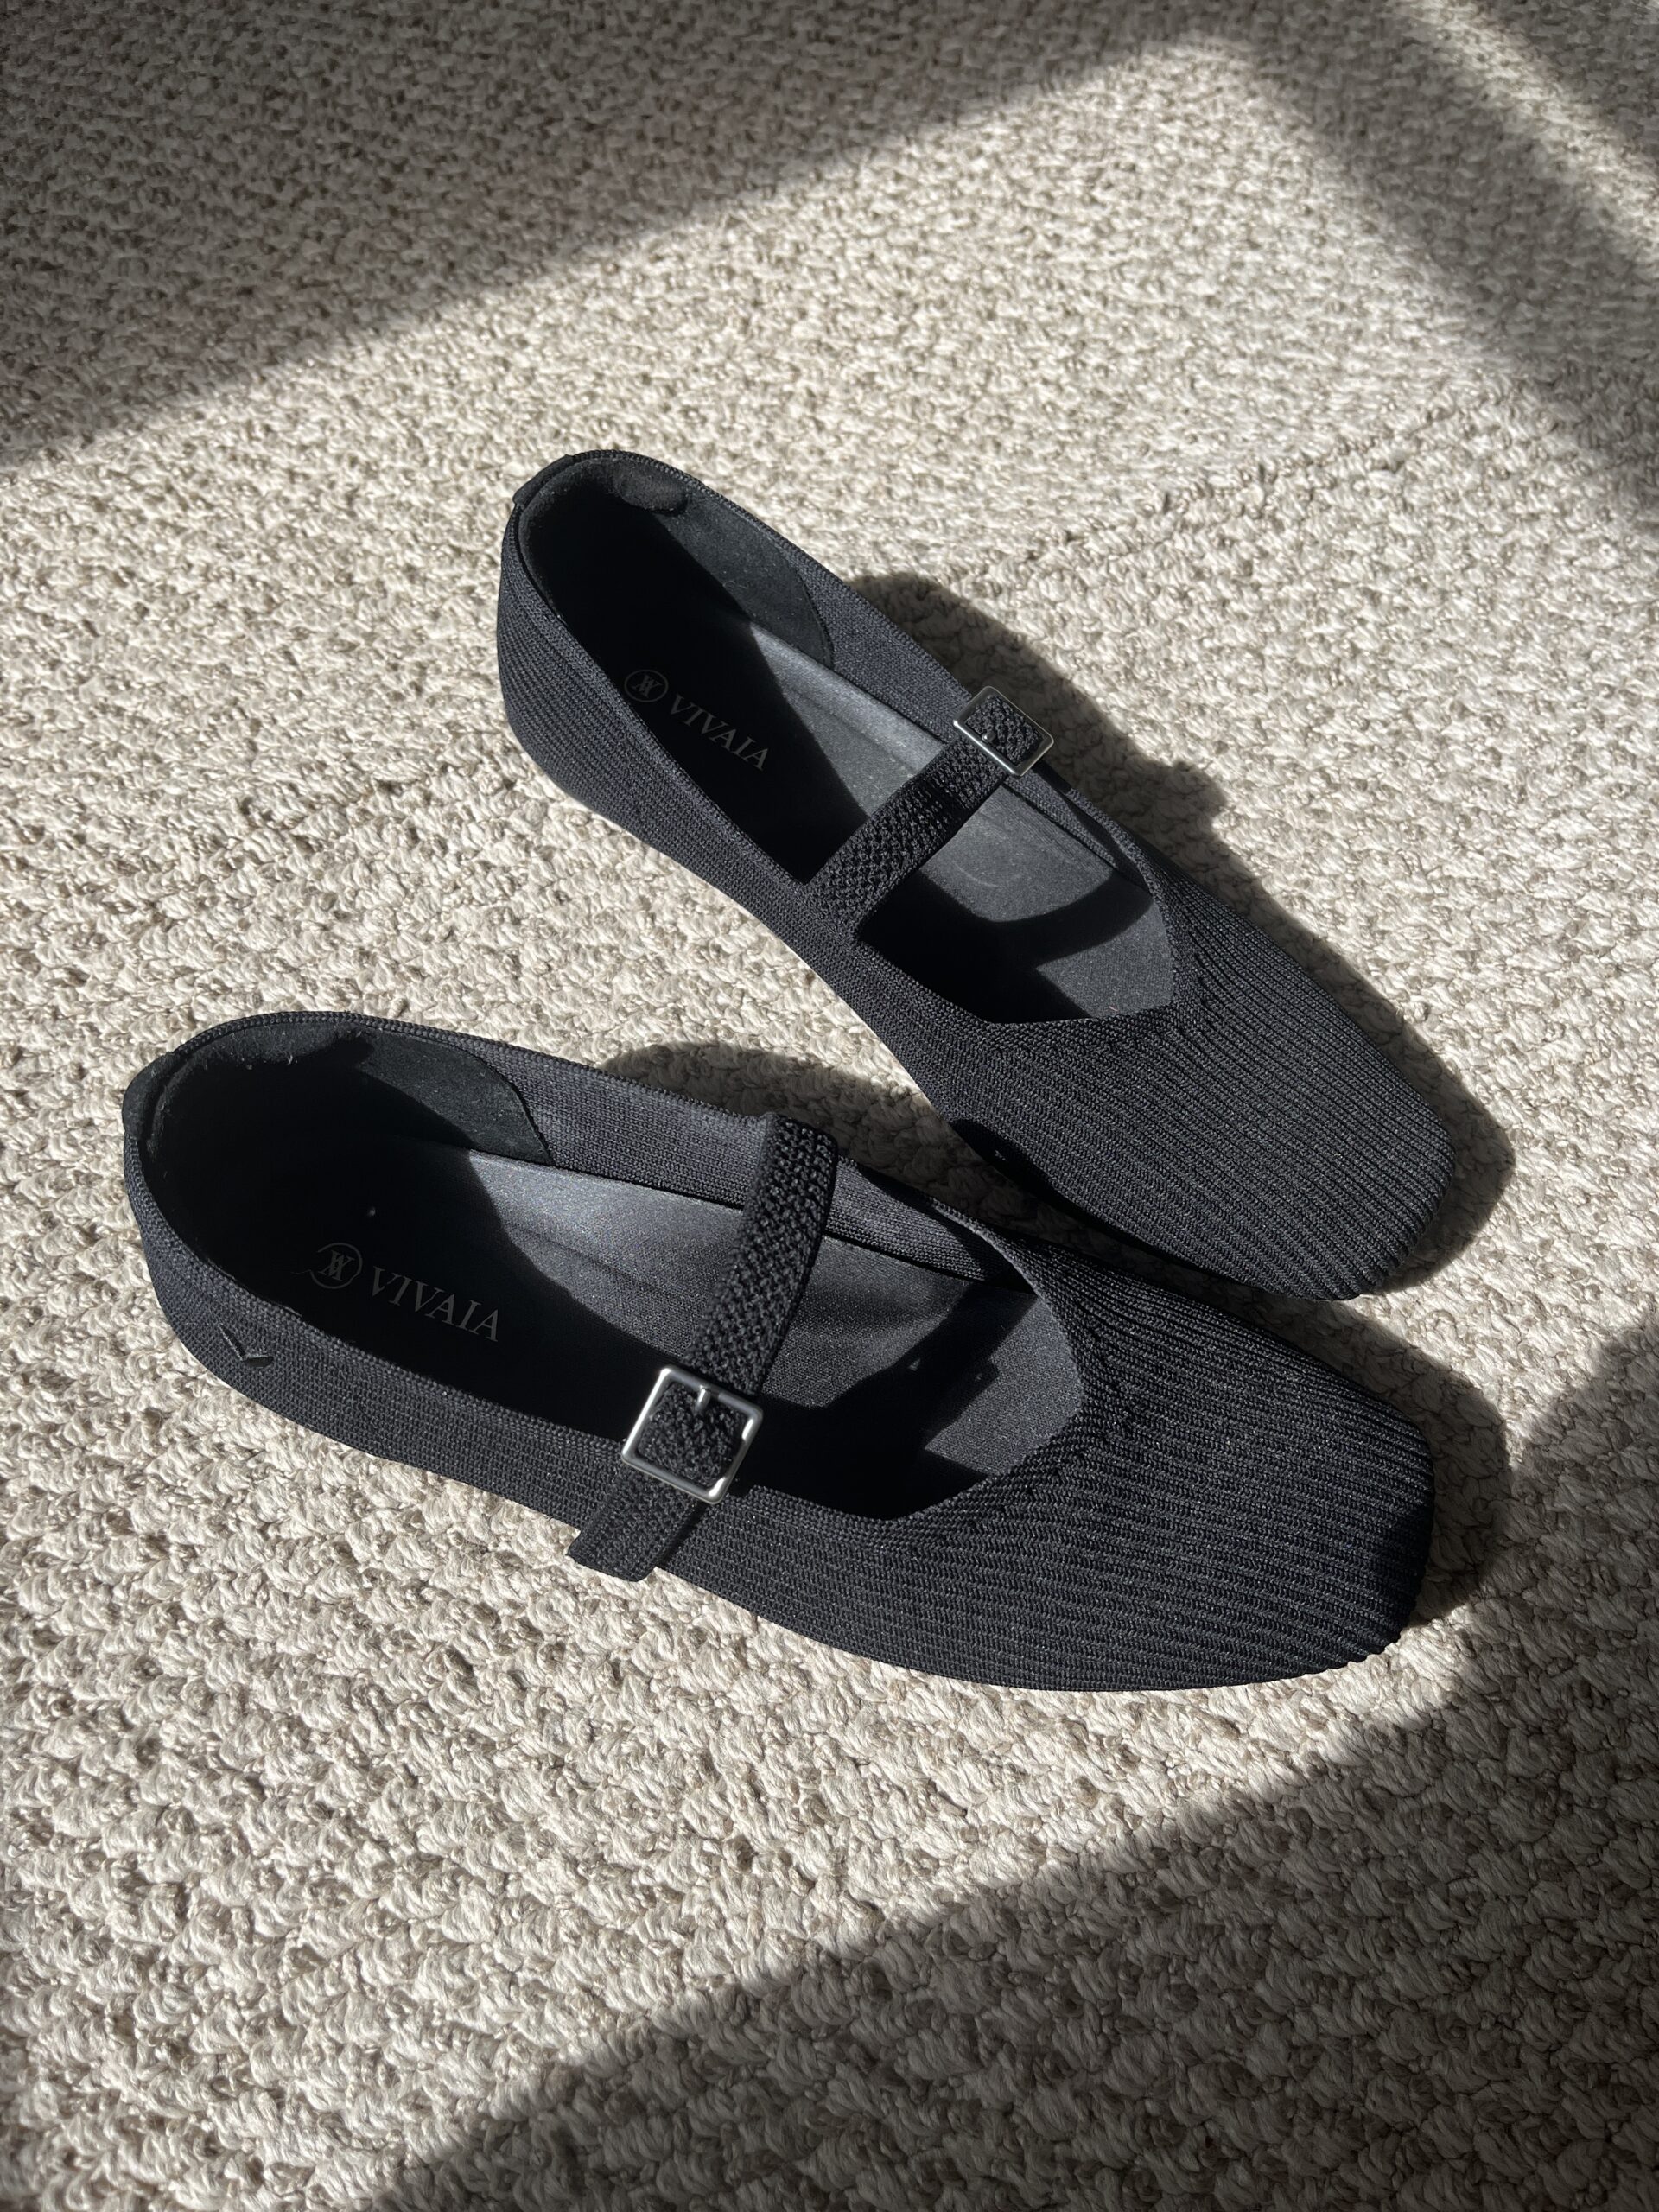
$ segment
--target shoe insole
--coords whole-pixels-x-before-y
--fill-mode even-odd
[[[245,1281],[332,1333],[441,1382],[568,1426],[621,1438],[664,1362],[687,1363],[736,1246],[739,1209],[642,1185],[416,1140],[361,1141],[268,1163],[232,1224],[220,1216],[219,1257]],[[765,1420],[741,1478],[879,1518],[912,1511],[1021,1458],[1074,1411],[1079,1389],[1069,1353],[1047,1308],[1018,1285],[969,1280],[826,1236],[802,1306],[762,1394]]]
[[[613,502],[591,507],[582,528],[581,559],[553,550],[543,564],[564,620],[651,728],[732,821],[794,875],[807,878],[861,822],[940,750],[936,738],[795,645],[747,620],[688,552],[639,512]],[[927,865],[887,897],[863,929],[870,944],[944,997],[988,1019],[1007,1020],[1122,1014],[1166,1002],[1173,985],[1166,933],[1140,877],[1102,853],[1096,836],[1073,833],[1004,785]]]

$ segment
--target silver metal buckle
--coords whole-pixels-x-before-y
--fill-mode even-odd
[[[673,1365],[662,1367],[621,1448],[620,1458],[624,1465],[680,1491],[705,1504],[717,1503],[726,1494],[747,1452],[764,1416],[760,1406]],[[634,1449],[667,1387],[677,1383],[695,1395],[696,1413],[701,1413],[711,1400],[726,1406],[745,1417],[742,1431],[730,1460],[711,1484],[704,1487],[669,1469],[656,1465]]]
[[[1012,778],[1024,775],[1052,748],[1053,736],[1033,720],[994,686],[983,686],[954,721],[954,728],[998,764],[1005,774]],[[1017,765],[969,726],[967,719],[983,701],[995,701],[1013,709],[1029,728],[1037,731],[1042,741],[1026,760]]]

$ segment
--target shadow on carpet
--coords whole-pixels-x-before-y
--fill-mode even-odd
[[[1659,89],[1659,21],[1637,0],[1487,0],[1434,29],[1404,0],[1352,10],[1322,0],[1167,0],[1104,10],[1088,0],[911,0],[778,9],[760,1],[570,11],[553,22],[531,0],[474,9],[423,0],[360,16],[319,0],[190,0],[168,7],[73,0],[16,10],[8,28],[9,149],[16,211],[6,226],[6,329],[0,341],[0,437],[24,452],[370,330],[390,327],[606,246],[996,106],[1022,91],[1094,76],[1141,48],[1206,41],[1238,48],[1298,130],[1312,130],[1412,251],[1462,299],[1481,339],[1549,396],[1588,447],[1649,499],[1651,478],[1630,458],[1655,427],[1609,397],[1603,372],[1638,370],[1659,354],[1659,304],[1649,252],[1475,59],[1494,40],[1513,73],[1542,75],[1573,134],[1605,132],[1628,164],[1652,163]]]

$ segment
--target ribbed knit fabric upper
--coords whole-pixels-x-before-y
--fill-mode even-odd
[[[1175,987],[1168,1005],[1116,1018],[989,1021],[937,995],[859,933],[869,904],[860,883],[846,894],[840,868],[824,870],[826,897],[791,874],[736,827],[655,737],[550,607],[525,555],[526,524],[576,476],[613,467],[648,498],[688,486],[709,514],[786,563],[812,600],[836,671],[946,743],[970,696],[943,667],[843,583],[742,511],[664,466],[627,455],[589,455],[553,466],[521,493],[505,538],[498,632],[501,681],[512,727],[533,757],[563,788],[716,884],[781,935],[871,1024],[943,1114],[982,1149],[1086,1214],[1195,1263],[1267,1287],[1310,1296],[1347,1296],[1374,1285],[1405,1256],[1429,1220],[1452,1169],[1451,1149],[1436,1116],[1292,960],[1166,860],[1039,767],[1020,781],[1025,802],[1141,876],[1167,932]]]
[[[1043,1090],[1049,1128],[1069,1154],[1073,1185],[1089,1211],[1227,1275],[1312,1296],[1351,1295],[1377,1281],[1408,1249],[1430,1218],[1452,1167],[1450,1147],[1437,1117],[1289,957],[1160,855],[1114,824],[1114,842],[1137,860],[1158,894],[1182,964],[1181,987],[1171,1007],[1122,1021],[986,1026],[984,1039],[1012,1090]]]
[[[1433,1485],[1423,1440],[1393,1411],[1317,1363],[1211,1309],[1061,1250],[981,1230],[842,1161],[836,1178],[831,1228],[871,1248],[938,1265],[946,1251],[995,1276],[1011,1265],[1059,1322],[1082,1391],[1038,1447],[926,1510],[889,1520],[843,1512],[768,1485],[763,1451],[721,1503],[696,1514],[667,1560],[672,1573],[804,1634],[869,1656],[969,1679],[1041,1688],[1163,1688],[1266,1679],[1342,1664],[1388,1644],[1405,1624],[1424,1569]],[[620,1442],[510,1409],[356,1347],[233,1280],[181,1235],[157,1160],[156,1110],[170,1081],[205,1046],[266,1056],[343,1032],[458,1045],[511,1083],[552,1160],[589,1173],[628,1174],[691,1194],[749,1192],[764,1155],[765,1124],[523,1051],[364,1018],[266,1016],[205,1034],[147,1069],[128,1091],[125,1176],[157,1295],[181,1339],[208,1368],[263,1403],[350,1444],[492,1490],[582,1527],[615,1487]]]

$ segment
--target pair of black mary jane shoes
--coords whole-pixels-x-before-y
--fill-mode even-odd
[[[178,1334],[206,1366],[264,1404],[348,1444],[495,1491],[575,1527],[578,1562],[630,1580],[661,1567],[786,1627],[860,1655],[981,1682],[1077,1689],[1173,1688],[1277,1678],[1350,1662],[1389,1644],[1408,1618],[1425,1566],[1433,1492],[1424,1440],[1395,1412],[1320,1365],[1204,1305],[1051,1245],[1004,1234],[854,1166],[823,1134],[782,1117],[744,1117],[551,1058],[392,1020],[302,1013],[230,1022],[148,1066],[125,1099],[127,1180],[157,1295]],[[1203,1268],[1276,1291],[1340,1298],[1376,1283],[1418,1239],[1448,1179],[1451,1154],[1439,1121],[1287,957],[1042,765],[1047,734],[994,690],[973,695],[854,591],[743,510],[661,462],[604,451],[556,462],[517,495],[504,543],[499,626],[501,683],[518,738],[562,787],[704,877],[768,924],[842,995],[972,1142],[1077,1211]]]

